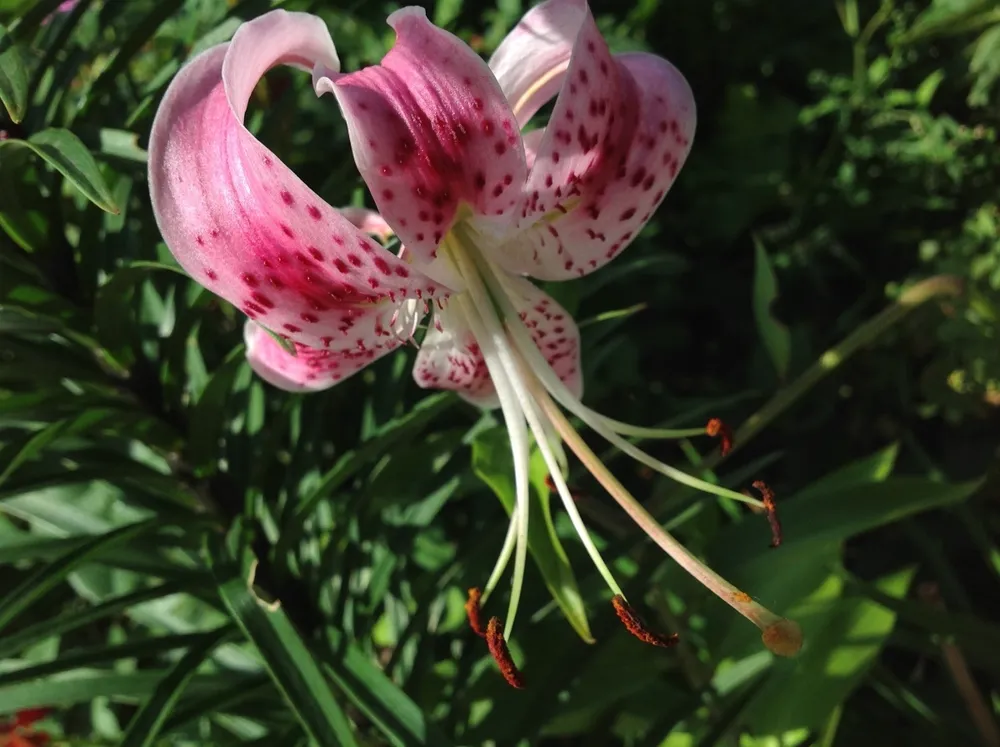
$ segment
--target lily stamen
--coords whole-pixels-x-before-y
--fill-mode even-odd
[[[482,627],[481,612],[481,590],[476,587],[468,588],[468,597],[465,605],[465,609],[469,625],[475,634],[482,638],[486,638],[486,630]]]
[[[492,617],[487,625],[486,639],[490,653],[496,662],[505,680],[516,689],[522,689],[525,685],[523,676],[514,661],[506,642],[503,625],[498,617]]]
[[[671,647],[677,644],[679,637],[676,633],[672,634],[661,634],[651,630],[645,626],[640,617],[621,595],[617,595],[612,598],[612,604],[616,613],[628,631],[635,637],[647,644],[658,647]]]
[[[751,485],[762,495],[764,510],[771,530],[772,538],[771,547],[776,548],[780,546],[783,538],[781,524],[777,512],[777,508],[773,491],[765,482],[758,480]]]
[[[723,458],[731,452],[734,443],[732,432],[728,425],[718,418],[711,418],[705,426],[705,433],[711,437],[719,437],[720,441],[720,453]]]

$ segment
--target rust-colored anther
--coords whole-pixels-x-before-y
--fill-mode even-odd
[[[503,625],[498,617],[491,617],[488,623],[486,634],[486,641],[491,654],[498,665],[501,672],[508,684],[517,689],[522,689],[525,685],[523,677],[513,660],[503,635]]]
[[[545,484],[548,489],[553,492],[557,492],[557,487],[550,473],[545,478]],[[581,493],[574,490],[571,486],[567,486],[570,497],[575,501],[579,501]]]
[[[486,638],[487,634],[482,625],[480,604],[481,594],[481,590],[476,587],[468,588],[468,597],[465,606],[468,621],[471,628],[479,637]]]
[[[712,418],[707,423],[705,429],[707,435],[711,437],[719,437],[721,456],[725,457],[731,452],[733,445],[733,435],[731,430],[728,425],[718,418]]]
[[[773,491],[769,487],[765,482],[759,480],[752,483],[753,487],[761,494],[764,507],[771,531],[772,537],[771,547],[776,548],[780,546],[782,542],[782,529],[780,521],[777,514],[777,509]]]
[[[647,628],[636,613],[621,595],[615,595],[612,599],[612,603],[619,618],[630,633],[637,638],[647,644],[659,647],[671,647],[677,644],[679,638],[677,634],[666,635],[654,632]]]

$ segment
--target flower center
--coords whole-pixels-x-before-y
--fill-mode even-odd
[[[641,639],[656,646],[673,639],[646,631],[628,606],[623,593],[589,534],[566,482],[561,444],[565,443],[589,471],[645,533],[671,557],[720,598],[758,626],[766,646],[777,655],[793,655],[801,645],[801,632],[796,624],[774,614],[710,569],[675,539],[628,492],[586,444],[557,405],[556,401],[619,449],[653,469],[691,488],[743,502],[765,511],[776,526],[773,494],[760,482],[764,501],[706,482],[653,458],[623,436],[686,438],[707,433],[726,436],[729,432],[714,418],[706,428],[675,430],[641,428],[612,420],[586,407],[557,376],[535,343],[516,306],[512,281],[476,247],[472,231],[459,223],[448,235],[438,251],[461,281],[463,291],[451,297],[447,310],[458,315],[479,346],[497,395],[509,435],[514,463],[516,498],[509,529],[501,553],[480,598],[470,599],[470,621],[481,630],[478,610],[496,588],[513,556],[514,564],[510,598],[504,625],[492,620],[484,635],[507,680],[518,687],[522,681],[503,642],[512,635],[520,598],[527,556],[530,445],[534,442],[542,456],[565,509],[590,558],[614,596],[616,610],[627,627]]]

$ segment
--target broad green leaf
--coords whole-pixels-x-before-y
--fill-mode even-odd
[[[870,456],[845,465],[822,477],[799,491],[795,496],[795,500],[803,500],[812,495],[828,493],[839,490],[846,490],[861,485],[884,482],[892,473],[899,450],[899,444],[892,444]]]
[[[0,141],[0,148],[7,149],[25,148],[33,152],[68,179],[83,195],[103,210],[116,214],[120,212],[95,160],[84,144],[70,131],[59,128],[50,128],[32,135],[28,140],[12,139]]]
[[[5,31],[0,26],[0,101],[6,109],[11,120],[15,123],[20,123],[23,119],[27,110],[28,98],[28,73],[25,59],[20,47],[10,43]]]
[[[836,591],[830,598],[812,600],[812,604],[823,606],[823,624],[814,626],[807,645],[799,656],[792,660],[777,662],[772,673],[743,713],[741,722],[758,734],[772,734],[799,728],[819,728],[859,684],[876,660],[895,623],[896,614],[873,602],[860,597],[842,598],[840,584],[834,583]],[[877,586],[881,591],[895,598],[904,597],[915,571],[910,567],[879,580]]]
[[[540,452],[534,450],[531,462],[531,494],[529,498],[529,549],[554,599],[580,637],[589,644],[594,642],[589,626],[583,601],[571,566],[553,525],[548,489],[545,483],[548,472]],[[496,427],[478,434],[472,445],[472,464],[474,472],[493,490],[510,515],[516,501],[513,463],[509,440],[503,427]]]
[[[753,309],[758,331],[779,377],[783,379],[787,376],[791,354],[791,336],[787,327],[776,319],[772,312],[772,305],[778,296],[777,280],[766,251],[761,242],[755,238],[755,274],[753,294]]]
[[[435,25],[444,28],[449,26],[460,14],[464,3],[463,0],[436,0],[433,21]]]
[[[213,570],[219,584],[219,593],[228,610],[249,641],[257,647],[267,669],[278,688],[302,725],[316,743],[322,747],[352,747],[357,744],[350,724],[335,698],[314,657],[293,627],[279,604],[269,607],[256,597],[249,587],[246,579],[237,575],[235,565],[226,564],[222,566],[214,565]]]
[[[167,718],[181,695],[199,668],[206,660],[214,649],[233,636],[237,630],[230,623],[211,632],[200,635],[185,654],[174,666],[155,690],[150,700],[143,705],[133,718],[121,743],[122,747],[150,747],[155,744]]]
[[[762,518],[757,520],[758,528],[751,520],[725,530],[714,539],[713,546],[724,549],[725,564],[737,564],[751,557],[765,553],[780,556],[786,547],[802,543],[818,543],[841,542],[852,536],[927,510],[955,504],[965,500],[981,486],[981,481],[952,484],[914,477],[897,477],[878,482],[856,485],[846,488],[832,487],[828,490],[804,492],[802,497],[792,496],[785,500],[778,496],[778,506],[784,537],[782,547],[775,551],[768,550],[766,523]]]

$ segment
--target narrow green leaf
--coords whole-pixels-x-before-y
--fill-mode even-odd
[[[286,352],[294,357],[297,356],[297,350],[293,342],[270,329],[261,325],[258,325]]]
[[[5,31],[0,26],[0,100],[7,111],[10,118],[14,123],[20,123],[23,119],[27,110],[28,98],[28,73],[23,53],[18,45],[10,45]]]
[[[227,608],[248,639],[258,648],[266,668],[301,724],[320,747],[352,747],[357,744],[349,721],[335,700],[329,684],[323,676],[313,655],[307,648],[280,606],[268,607],[251,592],[247,580],[237,575],[235,566],[227,563],[222,567],[214,564],[213,569],[219,584],[219,593]]]
[[[0,632],[23,611],[59,584],[67,574],[85,562],[93,560],[107,549],[147,531],[155,530],[163,526],[162,520],[154,519],[128,525],[93,539],[80,547],[70,551],[49,565],[41,567],[5,596],[0,603]]]
[[[340,689],[362,713],[376,725],[392,744],[402,747],[414,747],[418,745],[431,745],[441,747],[451,743],[429,720],[421,708],[379,668],[338,630],[328,627],[326,633],[330,651],[338,652],[333,656],[327,657],[325,668]]]
[[[153,670],[124,674],[99,670],[77,670],[72,672],[16,685],[0,688],[0,713],[12,713],[26,708],[47,707],[77,703],[89,703],[100,697],[110,697],[125,702],[133,702],[154,692],[161,682],[165,672]],[[227,675],[198,675],[189,686],[188,694],[193,697],[204,696],[224,687],[231,686],[234,681],[251,681],[251,677]]]
[[[0,485],[2,485],[18,466],[37,455],[49,444],[57,439],[67,429],[68,421],[58,421],[40,430],[27,434],[25,438],[20,441],[8,442],[0,452]]]
[[[110,356],[121,366],[128,367],[134,362],[134,348],[138,347],[136,328],[138,322],[130,304],[136,289],[153,271],[165,271],[185,275],[179,267],[156,262],[138,261],[119,268],[97,291],[94,307],[94,319],[97,330],[97,339]]]
[[[198,476],[203,477],[216,472],[219,453],[219,441],[228,422],[224,411],[237,376],[245,364],[244,347],[242,343],[231,350],[222,364],[215,370],[200,396],[191,413],[190,437],[187,444],[186,456]]]
[[[773,316],[772,305],[778,296],[777,280],[766,251],[760,241],[755,238],[755,274],[753,294],[753,309],[758,331],[780,379],[784,379],[788,372],[791,354],[791,336],[788,328]]]
[[[0,148],[16,149],[20,147],[29,149],[62,174],[88,199],[103,210],[116,214],[120,212],[95,160],[84,144],[70,131],[59,128],[50,128],[32,135],[28,140],[12,139],[0,141]]]
[[[206,697],[187,702],[172,712],[166,720],[162,728],[163,733],[168,733],[201,717],[223,712],[247,699],[274,692],[274,687],[270,675],[262,674],[247,681],[242,681],[213,693]]]
[[[536,449],[532,456],[531,471],[531,494],[529,504],[529,550],[537,565],[550,592],[569,622],[584,641],[593,643],[594,639],[589,627],[586,611],[572,568],[552,523],[548,489],[544,483],[548,472],[540,453]],[[510,444],[504,428],[498,427],[478,434],[472,445],[472,464],[474,472],[492,489],[510,515],[516,500]]]
[[[0,659],[8,658],[22,650],[41,641],[90,624],[108,617],[121,614],[138,605],[180,592],[185,587],[181,584],[174,581],[161,584],[109,599],[100,604],[80,609],[74,609],[41,621],[8,636],[0,637]]]
[[[111,664],[119,660],[157,656],[166,652],[196,644],[202,640],[203,634],[196,633],[168,635],[130,641],[115,645],[101,645],[72,650],[60,654],[56,659],[0,673],[0,688],[41,678],[53,674]]]
[[[343,455],[323,476],[316,488],[302,499],[287,527],[283,528],[276,556],[281,557],[297,540],[306,520],[321,502],[330,496],[367,464],[380,457],[399,443],[415,438],[437,416],[455,404],[456,398],[451,393],[445,392],[426,397],[404,415],[387,423],[359,447]]]
[[[187,652],[175,665],[157,687],[150,699],[134,716],[121,743],[121,747],[149,747],[155,743],[167,719],[178,699],[199,668],[214,649],[236,634],[236,628],[230,624],[226,624],[213,631],[200,635]]]

